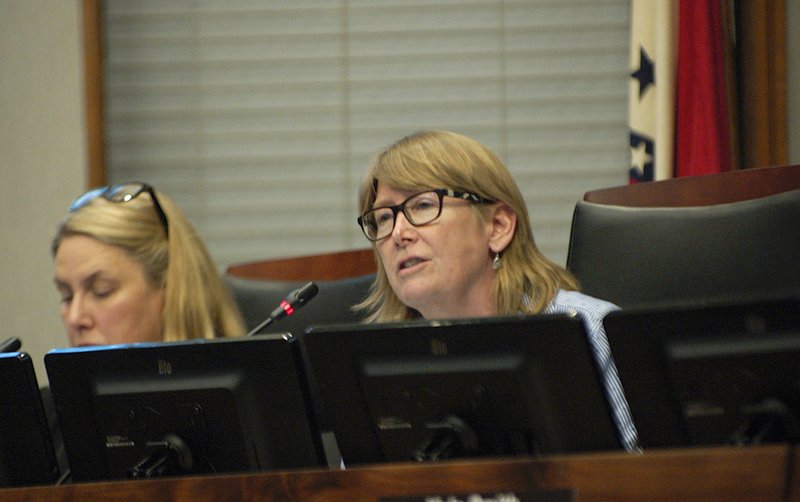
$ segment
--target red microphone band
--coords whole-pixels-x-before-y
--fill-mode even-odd
[[[293,315],[294,309],[286,300],[282,300],[280,304],[280,305],[284,310],[285,311],[287,316]]]

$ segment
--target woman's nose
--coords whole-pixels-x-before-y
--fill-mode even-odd
[[[415,228],[408,220],[403,212],[401,210],[396,214],[394,227],[392,231],[392,237],[397,243],[410,236],[408,231]]]
[[[87,326],[91,324],[91,317],[87,304],[80,295],[75,295],[64,308],[63,317],[65,324],[73,329]]]

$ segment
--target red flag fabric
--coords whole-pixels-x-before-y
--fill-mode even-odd
[[[678,60],[677,65],[675,159],[675,176],[685,176],[716,173],[729,170],[732,164],[728,101],[728,80],[725,67],[724,26],[723,12],[720,0],[680,0],[679,9]]]

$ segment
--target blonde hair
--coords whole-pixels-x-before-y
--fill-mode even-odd
[[[200,237],[184,214],[171,199],[160,192],[155,192],[168,221],[168,237],[148,194],[143,193],[127,202],[111,202],[102,197],[97,197],[84,206],[69,213],[60,224],[51,246],[54,257],[63,238],[72,235],[84,235],[121,249],[142,265],[146,276],[154,285],[165,288],[162,335],[164,341],[237,336],[245,334],[245,325],[240,312]]]
[[[474,139],[448,131],[421,131],[403,138],[377,154],[365,174],[359,192],[359,209],[361,214],[373,207],[379,185],[384,184],[397,190],[410,192],[441,188],[467,191],[491,200],[506,202],[518,217],[513,239],[502,253],[503,267],[497,271],[495,285],[497,314],[538,313],[546,308],[560,289],[578,290],[578,282],[570,272],[547,258],[538,249],[535,243],[524,198],[509,171],[497,155]],[[366,299],[354,308],[367,312],[366,322],[397,321],[422,317],[418,312],[403,304],[391,288],[375,244],[373,243],[378,269],[375,280]],[[476,211],[486,212],[491,209],[485,205],[474,205]]]

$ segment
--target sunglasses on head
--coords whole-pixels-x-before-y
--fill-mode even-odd
[[[159,202],[155,192],[151,185],[141,182],[127,182],[100,187],[90,190],[79,197],[72,202],[69,207],[69,212],[75,211],[83,207],[96,198],[101,197],[109,201],[119,203],[127,202],[134,199],[143,193],[149,194],[167,237],[169,233],[168,219]]]

